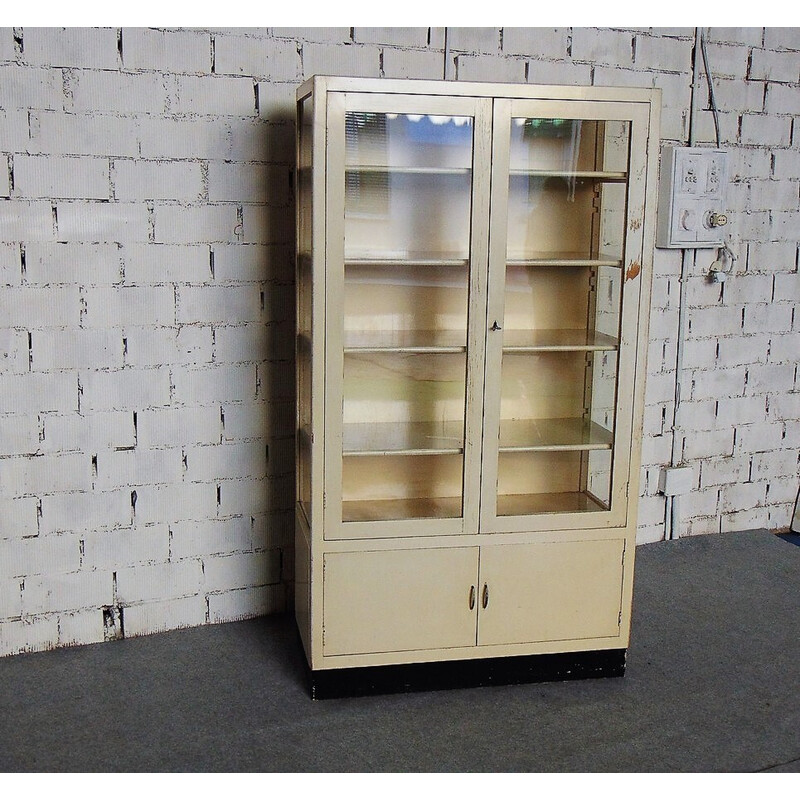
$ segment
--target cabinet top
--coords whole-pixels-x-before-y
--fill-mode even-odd
[[[357,92],[391,94],[438,95],[501,98],[618,101],[656,103],[660,105],[661,88],[586,86],[569,86],[457,81],[451,80],[402,79],[366,78],[314,75],[298,87],[296,95],[298,101],[313,93],[336,92]]]

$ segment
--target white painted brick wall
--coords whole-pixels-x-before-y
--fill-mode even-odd
[[[284,611],[291,595],[293,524],[294,335],[293,232],[294,90],[311,73],[440,79],[444,68],[444,28],[339,28],[248,29],[40,28],[0,29],[0,443],[0,654],[104,640],[103,609],[121,616],[126,636]],[[713,28],[708,43],[724,146],[731,155],[731,233],[737,258],[734,273],[721,290],[703,278],[714,254],[699,254],[686,285],[689,315],[679,453],[694,468],[698,486],[681,500],[681,535],[787,525],[797,487],[800,440],[800,307],[798,267],[800,39],[797,29]],[[458,79],[662,88],[662,140],[687,143],[693,28],[595,29],[450,28],[447,36]],[[639,542],[663,538],[665,503],[657,488],[659,471],[672,458],[680,253],[656,250],[647,380]],[[696,117],[699,142],[714,143],[712,114],[702,109]],[[699,107],[708,107],[701,83]]]

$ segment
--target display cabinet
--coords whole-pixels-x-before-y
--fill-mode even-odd
[[[297,476],[295,610],[315,697],[432,685],[457,685],[623,673],[629,633],[653,226],[652,206],[658,138],[659,90],[563,87],[315,77],[297,90]]]

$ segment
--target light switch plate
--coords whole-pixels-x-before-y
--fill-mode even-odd
[[[665,146],[662,153],[656,245],[665,248],[707,248],[723,246],[727,213],[726,201],[728,176],[728,153],[722,150],[709,148]]]

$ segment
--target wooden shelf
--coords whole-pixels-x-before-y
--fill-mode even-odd
[[[515,330],[505,329],[503,335],[503,352],[517,353],[532,352],[588,351],[615,351],[619,349],[619,340],[614,337],[597,332],[587,331],[583,329],[521,330]]]
[[[568,451],[608,450],[613,446],[613,433],[596,423],[577,418],[562,418],[562,419],[500,420],[499,452]]]
[[[344,353],[387,352],[410,353],[457,353],[466,351],[466,330],[396,330],[392,331],[344,331]]]
[[[342,522],[379,521],[430,518],[440,519],[449,518],[458,518],[462,516],[462,497],[427,498],[412,498],[377,500],[351,500],[342,502]]]
[[[600,502],[588,494],[581,492],[497,495],[497,516],[512,516],[533,514],[608,511],[608,506]]]
[[[384,455],[434,455],[459,454],[463,452],[464,444],[464,420],[438,422],[395,422],[373,423],[349,423],[343,425],[343,456],[350,457]]]
[[[506,260],[507,266],[564,266],[595,267],[599,266],[622,267],[622,259],[608,254],[593,254],[581,252],[549,252],[541,251],[522,254],[513,254],[508,256]]]
[[[471,175],[472,171],[471,167],[438,167],[382,165],[372,164],[353,164],[345,166],[345,173],[356,174],[391,174],[414,175],[427,175],[446,176],[450,175],[463,176]]]
[[[524,177],[543,178],[554,177],[581,180],[590,180],[594,182],[625,182],[627,179],[627,173],[623,171],[581,170],[548,170],[534,169],[530,170],[522,169],[511,169],[509,174],[513,177]]]
[[[444,266],[466,267],[469,263],[469,258],[461,254],[443,253],[396,252],[373,252],[346,253],[344,260],[346,266],[431,266],[435,267]]]

